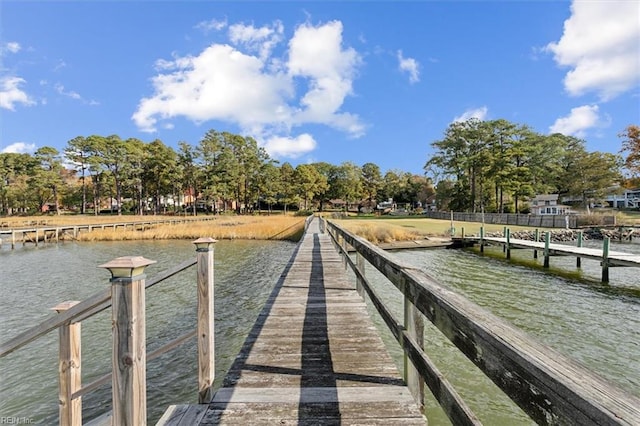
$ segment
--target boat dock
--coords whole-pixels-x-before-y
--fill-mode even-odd
[[[41,243],[53,242],[57,243],[61,240],[78,240],[78,235],[82,232],[91,232],[97,230],[111,229],[115,231],[116,229],[142,232],[153,227],[161,225],[175,225],[195,222],[210,221],[217,219],[213,216],[204,216],[200,217],[191,217],[168,219],[157,219],[107,223],[99,223],[79,225],[50,225],[48,220],[36,221],[26,221],[22,224],[26,226],[15,228],[10,228],[8,222],[4,222],[0,223],[0,250],[4,245],[10,245],[10,249],[15,249],[18,243],[22,243],[23,246],[30,242],[37,247]]]
[[[534,252],[534,258],[538,258],[538,252],[542,252],[544,259],[544,267],[548,268],[550,264],[549,258],[552,256],[573,256],[577,258],[577,267],[581,267],[581,259],[592,259],[600,262],[602,267],[602,282],[609,282],[609,268],[618,266],[623,267],[640,267],[640,254],[635,254],[609,250],[610,242],[609,238],[603,239],[603,249],[582,247],[582,238],[578,239],[577,246],[573,246],[555,243],[551,243],[549,233],[545,233],[545,241],[531,241],[511,238],[507,229],[505,237],[486,237],[481,234],[480,236],[464,236],[452,239],[453,241],[463,246],[470,244],[479,244],[482,252],[484,246],[491,245],[499,245],[503,246],[508,260],[510,256],[511,249],[532,249]]]
[[[365,303],[355,289],[328,235],[320,233],[317,219],[310,225],[290,262],[275,287],[235,361],[225,377],[223,387],[216,392],[208,405],[179,405],[169,407],[158,425],[265,424],[298,425],[358,424],[377,425],[426,425],[425,420],[382,341],[366,309]]]

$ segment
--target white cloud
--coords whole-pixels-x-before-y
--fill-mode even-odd
[[[22,142],[16,142],[2,149],[1,153],[27,153],[34,152],[36,148],[35,144],[31,144]]]
[[[57,82],[54,86],[55,91],[59,94],[81,102],[86,105],[94,106],[101,105],[98,101],[92,99],[88,100],[84,99],[80,94],[74,91],[67,91],[63,85]]]
[[[194,121],[220,120],[234,122],[245,128],[260,128],[266,124],[285,121],[289,114],[287,105],[283,102],[292,92],[291,81],[282,73],[264,73],[264,63],[257,57],[244,54],[228,45],[214,44],[204,50],[199,56],[179,58],[172,62],[170,67],[173,72],[155,76],[152,80],[155,91],[154,97],[142,99],[132,117],[137,126],[143,131],[154,132],[158,119],[166,119],[178,116],[184,116]]]
[[[82,99],[81,95],[74,91],[65,91],[65,89],[63,85],[59,83],[56,83],[54,87],[57,93],[77,100],[82,100]]]
[[[571,6],[572,16],[564,22],[564,33],[559,41],[549,43],[545,50],[553,52],[554,58],[559,65],[572,68],[567,74],[564,80],[565,88],[569,94],[575,96],[590,92],[596,92],[604,102],[636,86],[640,80],[640,26],[638,22],[640,14],[640,3],[636,1],[574,1]]]
[[[575,136],[581,138],[585,136],[587,129],[599,126],[601,125],[601,119],[599,115],[599,109],[598,105],[586,105],[571,109],[569,116],[558,118],[555,122],[549,129],[551,133],[560,133],[569,136]]]
[[[53,69],[54,72],[67,67],[67,65],[65,61],[61,59],[56,63],[56,64]]]
[[[197,55],[180,57],[175,55],[171,60],[157,60],[156,67],[158,74],[151,78],[154,90],[153,95],[141,99],[131,118],[141,131],[155,132],[161,121],[181,116],[198,123],[213,120],[219,120],[236,124],[246,133],[263,140],[268,140],[272,150],[282,155],[299,155],[316,146],[312,136],[289,137],[292,127],[310,123],[327,125],[357,137],[363,134],[365,128],[357,115],[341,111],[345,98],[353,94],[352,83],[361,58],[356,51],[342,46],[342,23],[334,21],[316,26],[306,24],[299,26],[288,43],[287,50],[276,55],[274,51],[283,41],[284,28],[279,21],[269,26],[257,28],[245,25],[231,25],[228,33],[231,44],[212,44]]]
[[[14,111],[16,104],[21,104],[26,106],[30,106],[36,103],[31,99],[27,93],[21,90],[19,86],[25,83],[25,80],[18,77],[8,76],[0,78],[0,108],[2,108]]]
[[[468,120],[472,118],[475,118],[483,122],[487,116],[488,112],[488,108],[486,106],[482,106],[482,107],[465,111],[463,114],[453,119],[453,122],[463,122]]]
[[[0,55],[4,55],[6,53],[4,52],[12,53],[14,54],[19,52],[21,49],[21,45],[17,42],[4,42],[0,47]]]
[[[355,77],[357,67],[361,64],[361,56],[352,48],[342,49],[342,23],[338,21],[333,21],[317,27],[306,24],[299,26],[289,43],[289,60],[287,66],[291,77],[307,77],[309,90],[300,100],[302,108],[297,111],[293,118],[294,123],[303,123],[307,122],[325,124],[347,132],[353,136],[358,137],[364,134],[364,126],[357,115],[338,112],[346,97],[352,94],[352,82]]]
[[[295,137],[286,136],[282,137],[279,136],[270,138],[264,142],[264,147],[270,155],[275,158],[282,157],[296,158],[308,152],[313,151],[316,147],[316,142],[312,136],[306,133]]]
[[[229,27],[229,36],[232,43],[236,45],[242,45],[250,51],[259,52],[260,58],[265,59],[270,55],[274,47],[282,41],[284,31],[284,27],[280,21],[276,21],[271,28],[267,26],[256,28],[252,25],[234,24]]]
[[[223,30],[227,25],[227,20],[219,20],[213,19],[208,21],[203,21],[199,23],[194,27],[197,29],[202,30],[205,34],[213,30],[218,31]]]
[[[409,73],[409,80],[411,84],[416,83],[420,81],[419,74],[419,63],[415,59],[411,58],[404,58],[401,50],[397,50],[397,56],[399,63],[399,67],[400,71]]]

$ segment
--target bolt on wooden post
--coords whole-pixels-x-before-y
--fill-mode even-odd
[[[145,318],[145,277],[144,271],[147,266],[156,262],[140,256],[128,256],[115,259],[100,266],[111,271],[112,327],[112,399],[113,409],[112,424],[120,426],[135,426],[146,425],[147,410],[146,403],[146,341]]]
[[[192,243],[196,244],[197,260],[197,284],[198,288],[197,317],[198,363],[198,400],[200,404],[208,404],[212,398],[212,388],[215,377],[215,342],[214,335],[215,331],[214,318],[214,245],[217,241],[212,238],[200,238]]]
[[[71,396],[81,388],[81,323],[69,323],[62,324],[59,328],[59,366],[58,370],[59,374],[59,424],[62,426],[82,426],[82,402],[81,397],[74,399]],[[78,301],[69,301],[58,304],[51,309],[59,313],[64,312],[80,302]]]

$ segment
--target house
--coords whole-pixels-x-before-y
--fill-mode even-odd
[[[390,198],[386,201],[381,202],[376,205],[376,209],[379,213],[386,214],[396,210],[397,208],[396,204],[394,203],[392,198]]]
[[[636,188],[634,189],[626,189],[621,193],[618,191],[613,191],[606,196],[605,199],[609,206],[615,208],[640,208],[640,188]]]
[[[564,215],[570,213],[570,206],[558,204],[559,194],[543,194],[541,195],[537,195],[530,201],[531,205],[531,213],[535,215]]]

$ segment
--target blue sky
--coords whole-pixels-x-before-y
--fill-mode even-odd
[[[173,1],[6,1],[1,2],[0,64],[0,152],[32,152],[43,145],[63,149],[71,138],[96,134],[138,138],[148,143],[156,138],[175,148],[180,140],[196,145],[210,128],[254,137],[280,162],[377,163],[383,171],[394,169],[419,173],[432,152],[430,143],[441,138],[450,122],[474,116],[485,120],[502,118],[529,126],[541,133],[560,132],[587,140],[587,149],[618,153],[622,142],[617,135],[631,124],[640,124],[640,1],[342,1],[263,1],[259,2]]]

